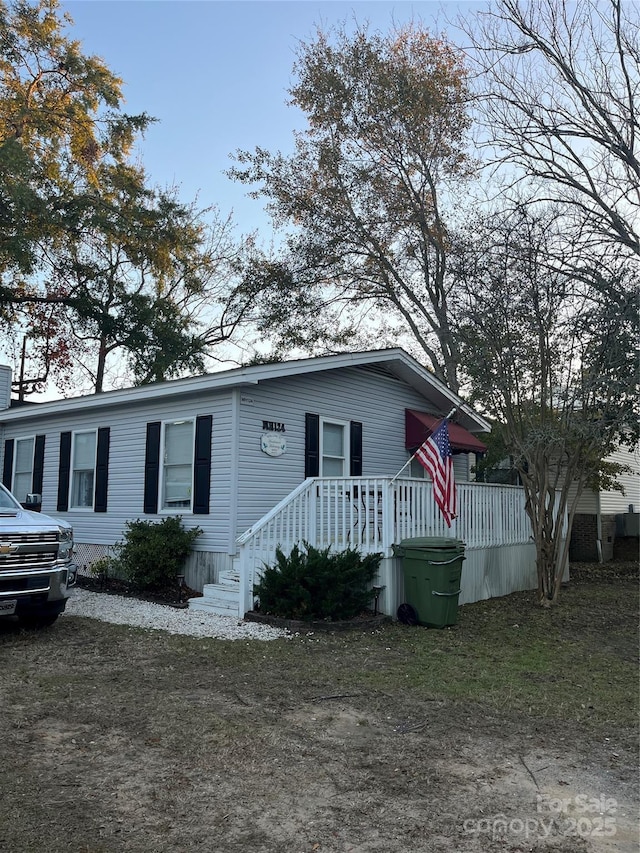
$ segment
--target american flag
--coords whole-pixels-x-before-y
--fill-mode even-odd
[[[448,419],[444,419],[438,427],[416,452],[415,456],[427,471],[433,482],[434,498],[449,528],[452,520],[456,517],[457,497],[453,468],[453,459],[450,445],[448,429]]]

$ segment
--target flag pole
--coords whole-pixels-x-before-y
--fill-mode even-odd
[[[445,421],[450,419],[461,407],[463,404],[462,402],[456,406],[432,428],[431,433],[432,435],[440,425]],[[390,483],[391,484],[397,479],[404,470],[408,467],[415,457],[417,453],[417,450],[410,458],[401,468],[391,480]]]

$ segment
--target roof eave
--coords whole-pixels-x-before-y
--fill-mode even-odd
[[[469,431],[491,431],[491,425],[477,414],[443,383],[399,347],[358,353],[342,353],[334,355],[242,367],[216,373],[89,395],[62,399],[0,412],[0,423],[62,413],[71,406],[77,411],[160,400],[166,397],[185,396],[199,393],[204,389],[219,390],[253,386],[266,380],[348,367],[379,363],[384,364],[399,378],[405,381],[442,409],[444,415],[453,406],[458,407],[457,417]]]

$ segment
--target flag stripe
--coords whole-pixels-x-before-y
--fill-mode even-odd
[[[453,467],[453,461],[448,432],[448,422],[446,418],[426,441],[421,446],[415,455],[418,460],[428,472],[433,482],[433,489],[434,499],[440,510],[447,525],[451,527],[451,521],[456,517],[457,505],[457,495]]]

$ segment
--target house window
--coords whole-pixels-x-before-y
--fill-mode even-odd
[[[469,458],[470,454],[464,453],[456,453],[453,457],[454,476],[457,482],[468,482],[470,479],[470,463]],[[411,460],[408,471],[408,475],[413,478],[422,479],[431,479],[425,468],[416,458]]]
[[[304,465],[305,477],[332,476],[345,476],[358,477],[362,475],[363,451],[363,424],[357,420],[348,422],[325,419],[314,413],[305,413],[305,442]]]
[[[191,509],[192,503],[194,446],[194,420],[179,420],[164,423],[163,436],[162,497],[161,508],[171,510],[184,508]]]
[[[17,439],[15,443],[15,451],[12,490],[13,494],[22,502],[26,501],[27,494],[32,492],[35,438],[30,436],[29,438]]]
[[[349,467],[347,435],[348,424],[343,422],[323,420],[321,422],[321,438],[320,455],[321,461],[320,476],[327,477],[343,477],[348,475]]]
[[[73,434],[70,508],[86,508],[93,509],[96,462],[96,455],[97,435],[96,430],[82,432],[77,432]]]
[[[409,470],[409,476],[413,478],[424,479],[429,479],[428,475],[424,467],[418,460],[414,458],[410,461]]]

